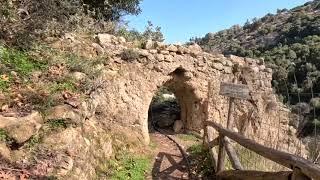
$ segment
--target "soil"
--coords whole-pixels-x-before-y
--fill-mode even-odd
[[[179,149],[174,142],[168,139],[165,135],[158,132],[155,132],[150,134],[152,142],[156,143],[158,145],[157,146],[154,150],[155,157],[154,159],[152,173],[147,179],[160,180],[176,180],[180,179],[185,180],[189,179],[188,174],[188,169],[187,164],[182,155]]]

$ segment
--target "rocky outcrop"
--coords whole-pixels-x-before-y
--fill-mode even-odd
[[[43,123],[43,119],[40,113],[38,112],[33,112],[29,115],[24,117],[6,117],[0,116],[0,128],[6,130],[9,136],[13,138],[16,142],[20,144],[25,142],[33,136],[41,127]]]

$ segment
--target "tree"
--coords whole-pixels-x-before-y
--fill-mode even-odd
[[[90,11],[94,12],[93,17],[97,19],[109,20],[113,21],[117,21],[122,17],[125,15],[131,14],[132,15],[136,15],[140,13],[141,11],[140,6],[139,8],[140,2],[143,0],[127,0],[123,1],[119,0],[83,0],[83,3],[86,8],[86,12],[87,14],[89,10]]]
[[[156,27],[155,28],[151,21],[148,21],[148,25],[147,25],[145,30],[142,35],[143,35],[144,38],[154,40],[152,41],[157,41],[161,42],[165,40],[164,39],[163,35],[161,31],[161,27],[158,26]]]
[[[54,36],[59,36],[69,31],[77,29],[93,32],[114,32],[114,27],[124,15],[130,14],[135,15],[139,14],[141,10],[139,6],[142,0],[59,0],[22,0],[18,1],[12,0],[0,0],[0,40],[4,40],[6,43],[24,48],[30,47],[30,42],[37,40],[43,37]]]

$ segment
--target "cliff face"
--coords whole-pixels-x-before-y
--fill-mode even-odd
[[[54,133],[43,133],[43,140],[40,145],[55,152],[54,157],[58,159],[51,169],[59,169],[61,164],[58,157],[64,157],[63,162],[67,162],[62,172],[58,171],[61,176],[67,176],[71,178],[91,179],[95,174],[94,170],[102,159],[110,157],[113,148],[126,143],[133,144],[149,144],[148,119],[148,111],[152,98],[160,87],[165,86],[173,92],[179,101],[181,109],[181,118],[185,129],[201,132],[207,113],[206,105],[208,90],[208,81],[212,84],[209,102],[209,120],[218,122],[225,126],[228,112],[228,97],[219,96],[220,82],[231,82],[235,76],[232,69],[236,63],[240,70],[239,83],[247,84],[251,92],[251,101],[236,100],[233,130],[243,134],[263,144],[294,153],[300,151],[299,141],[294,134],[293,129],[289,127],[289,111],[276,98],[271,87],[272,70],[266,67],[262,61],[246,58],[231,56],[226,57],[220,54],[210,54],[205,52],[196,44],[188,46],[170,45],[165,45],[161,43],[148,41],[143,49],[133,48],[131,43],[122,38],[115,37],[107,34],[100,34],[96,36],[97,43],[87,39],[74,36],[57,40],[52,46],[58,50],[66,50],[86,57],[103,55],[109,58],[107,63],[96,65],[102,71],[95,79],[90,89],[88,98],[81,101],[78,106],[63,105],[55,106],[49,110],[45,117],[40,116],[38,121],[31,121],[25,126],[18,126],[21,118],[11,119],[12,123],[4,124],[0,127],[8,130],[14,127],[17,131],[29,126],[29,137],[36,135],[39,129],[48,126],[44,123],[51,119],[57,120],[64,119],[71,125]],[[0,153],[7,152],[7,159],[16,162],[22,161],[28,153],[23,147],[17,150],[7,148]],[[7,121],[7,117],[0,116],[0,122]],[[29,138],[21,139],[21,143],[27,142]],[[40,156],[49,152],[43,152],[36,155]],[[11,138],[16,138],[15,134],[11,134]]]

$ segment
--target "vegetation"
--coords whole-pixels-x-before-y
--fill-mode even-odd
[[[0,142],[3,142],[9,145],[12,143],[13,143],[13,139],[10,137],[9,136],[7,132],[3,129],[0,129]]]
[[[129,179],[136,180],[140,180],[145,179],[146,172],[150,170],[151,168],[151,159],[150,157],[140,156],[135,155],[131,153],[125,152],[123,152],[116,156],[116,159],[110,160],[102,166],[100,168],[99,166],[98,175],[102,177],[104,176],[109,179],[120,180],[125,180]]]
[[[139,7],[141,0],[130,0],[124,1],[106,0],[97,0],[93,1],[87,0],[75,0],[71,1],[67,0],[40,0],[36,1],[32,0],[23,0],[19,1],[9,0],[1,0],[0,15],[0,39],[4,40],[7,44],[15,45],[24,48],[28,48],[31,42],[39,40],[39,38],[50,36],[61,36],[63,33],[71,31],[78,30],[89,32],[99,32],[103,31],[112,33],[115,29],[115,27],[123,16],[131,14],[132,15],[136,15],[140,13],[140,7]]]
[[[218,32],[214,34],[210,33],[203,38],[195,38],[191,41],[195,41],[208,51],[217,51],[226,54],[234,54],[240,56],[258,58],[264,59],[268,66],[273,69],[273,86],[276,91],[284,102],[290,105],[298,105],[302,103],[310,104],[310,111],[303,115],[308,122],[300,135],[302,137],[312,134],[314,130],[315,118],[320,115],[320,108],[314,104],[318,104],[320,92],[320,66],[319,62],[320,52],[320,16],[318,12],[320,7],[320,1],[316,0],[290,10],[278,10],[277,15],[269,14],[260,19],[254,18],[251,23],[249,20],[243,27],[238,25],[234,26],[229,29]]]
[[[121,53],[121,57],[124,61],[125,60],[129,62],[132,62],[138,59],[139,57],[139,53],[133,49],[126,49]]]
[[[192,167],[192,171],[196,173],[198,177],[205,177],[212,178],[214,170],[211,157],[210,156],[208,149],[207,149],[201,144],[197,144],[193,145],[189,148],[186,151],[190,153],[190,159],[193,160],[189,163]]]
[[[182,140],[187,141],[195,141],[193,142],[198,141],[200,140],[195,136],[196,135],[191,134],[177,134],[177,137]]]
[[[148,23],[146,27],[145,28],[144,32],[138,32],[137,30],[133,29],[134,30],[129,30],[124,26],[119,29],[116,33],[119,36],[121,36],[125,38],[129,41],[135,42],[134,41],[140,42],[144,42],[149,39],[160,42],[164,41],[164,39],[163,35],[161,31],[161,27],[157,26],[155,28],[151,21],[148,21]],[[139,45],[142,46],[142,44]]]

